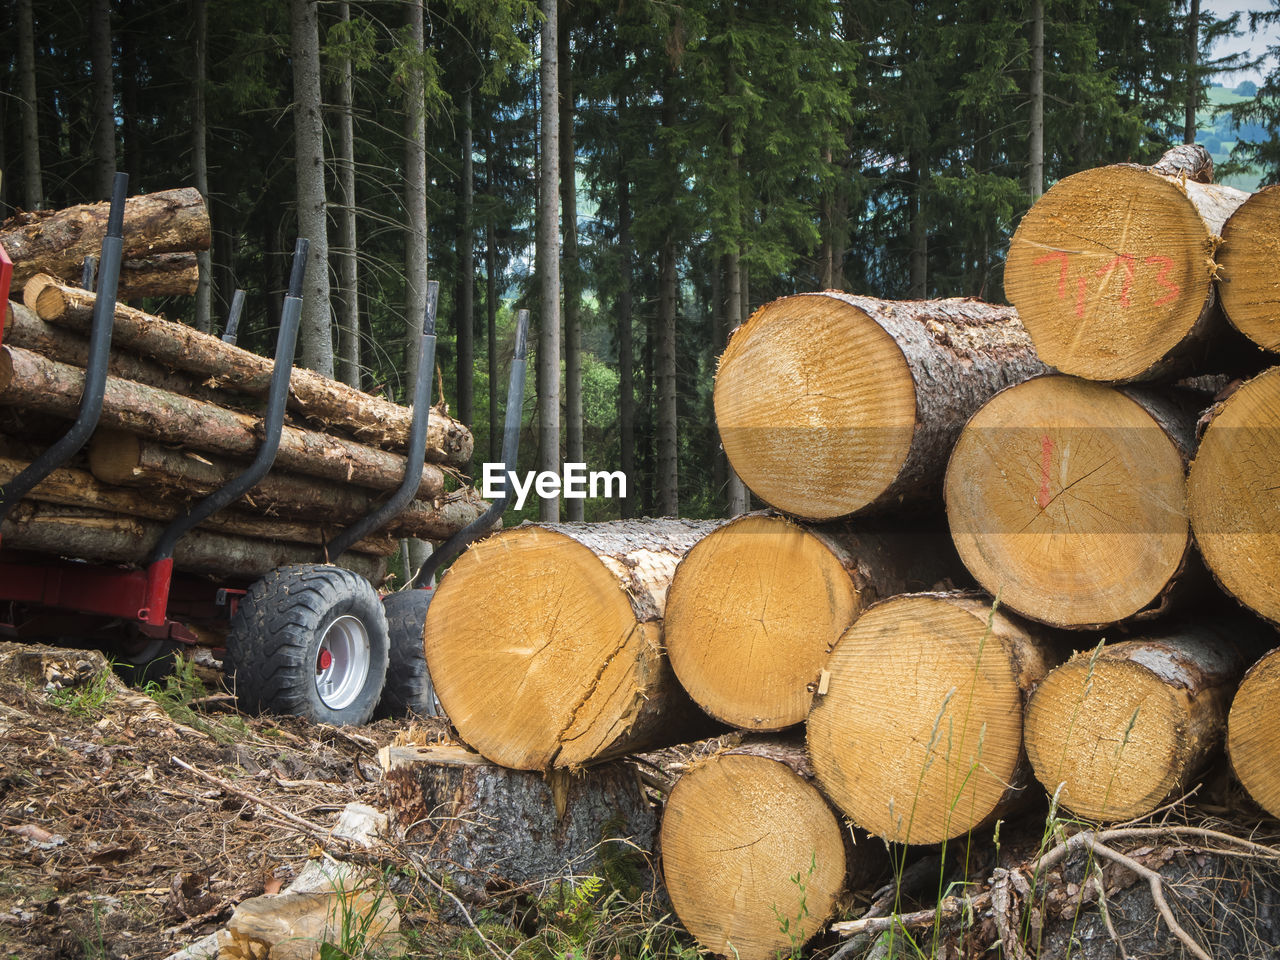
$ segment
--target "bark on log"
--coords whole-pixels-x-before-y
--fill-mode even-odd
[[[547,775],[503,768],[454,743],[425,747],[388,747],[380,754],[391,797],[393,825],[433,874],[445,870],[462,898],[482,903],[495,893],[522,887],[545,888],[557,880],[598,870],[599,861],[625,853],[632,843],[643,851],[652,851],[657,821],[633,767],[622,763],[601,764],[576,774],[556,770]]]
[[[191,328],[117,304],[112,344],[208,379],[209,385],[258,395],[267,394],[273,362]],[[361,442],[402,450],[407,442],[413,411],[377,398],[303,368],[293,368],[290,384],[290,408],[325,428],[340,427]],[[44,320],[84,331],[90,326],[95,295],[48,277],[35,277],[24,288],[24,302]],[[474,440],[466,427],[434,408],[428,425],[427,460],[463,466],[470,461]]]
[[[950,526],[960,557],[981,586],[1000,598],[1001,606],[1046,624],[1073,629],[1093,628],[1134,617],[1150,619],[1193,590],[1197,583],[1186,505],[1186,461],[1194,447],[1194,411],[1169,394],[1115,388],[1071,377],[1049,376],[1029,381],[1002,392],[982,408],[965,427],[950,459],[944,492]]]
[[[163,491],[165,495],[187,498],[206,495],[243,472],[244,464],[165,447],[128,433],[99,429],[91,439],[87,458],[94,477],[107,484]],[[275,471],[268,474],[235,505],[239,508],[271,516],[305,520],[321,516],[334,525],[346,525],[373,511],[383,499],[356,487]],[[469,487],[446,494],[433,504],[412,500],[382,531],[388,536],[443,541],[483,514],[489,505]]]
[[[1207,413],[1204,420],[1208,422],[1188,478],[1188,502],[1191,526],[1206,564],[1220,585],[1241,603],[1274,623],[1280,623],[1280,579],[1275,575],[1280,566],[1280,511],[1275,464],[1280,462],[1280,367],[1276,367],[1245,383]]]
[[[1031,777],[1022,746],[1024,698],[1056,660],[1053,650],[1026,627],[974,595],[951,593],[905,595],[875,604],[854,623],[834,649],[828,663],[829,691],[817,698],[807,723],[808,751],[822,789],[855,824],[894,843],[934,843],[959,836],[999,815],[1022,795]]]
[[[137,565],[147,556],[166,526],[158,522],[62,506],[23,501],[12,511],[0,530],[5,547],[82,559]],[[316,548],[227,535],[211,531],[195,530],[179,540],[174,553],[174,569],[248,583],[280,566],[299,563],[321,563],[324,558]],[[337,564],[355,571],[377,585],[385,577],[385,560],[352,551],[340,557]]]
[[[179,252],[159,255],[142,259],[127,260],[122,263],[118,285],[117,296],[119,300],[133,300],[148,297],[188,296],[194,294],[198,285],[199,275],[196,257],[193,252]]]
[[[129,381],[108,378],[100,425],[202,450],[252,457],[260,446],[260,418]],[[403,456],[316,432],[284,426],[276,461],[281,467],[317,477],[379,489],[394,489],[401,483],[406,465]],[[70,417],[77,415],[85,372],[17,347],[0,347],[0,404],[21,404],[23,408]],[[418,499],[437,499],[443,492],[443,474],[435,464],[424,464]]]
[[[950,588],[969,580],[945,532],[879,532],[868,525],[807,528],[777,515],[755,514],[740,517],[706,535],[680,562],[670,588],[665,616],[665,640],[672,667],[684,688],[709,716],[747,730],[774,731],[802,722],[808,713],[820,672],[833,645],[868,605],[896,594]]]
[[[749,743],[707,758],[677,780],[665,805],[660,833],[664,879],[676,915],[697,941],[715,955],[751,960],[771,960],[808,942],[836,910],[848,873],[843,827],[814,782],[800,745],[774,741],[753,748]],[[872,848],[869,840],[853,850]]]
[[[25,305],[11,302],[3,339],[6,344],[21,347],[62,363],[84,368],[88,361],[88,340],[72,331],[46,323]],[[108,371],[110,376],[133,381],[209,402],[226,401],[226,394],[218,399],[218,392],[204,387],[191,378],[143,357],[116,350],[109,354]]]
[[[1280,261],[1280,185],[1272,185],[1253,194],[1237,208],[1222,228],[1223,243],[1218,255],[1220,269],[1218,291],[1224,313],[1233,325],[1254,342],[1268,350],[1280,351],[1280,278],[1276,275],[1275,264]]]
[[[51,211],[23,212],[0,224],[0,241],[14,263],[13,283],[16,287],[38,273],[47,273],[74,282],[80,277],[85,256],[98,256],[106,229],[109,204],[104,202]],[[124,215],[123,258],[127,260],[149,257],[158,254],[210,249],[211,234],[208,212],[199,191],[193,188],[181,188],[127,198]]]
[[[714,392],[715,413],[724,448],[735,471],[756,495],[777,509],[802,518],[825,520],[935,494],[952,444],[964,421],[997,390],[1044,371],[1013,309],[960,299],[895,303],[828,291],[783,298],[761,308],[733,335],[720,361]]]
[[[26,499],[43,503],[79,507],[108,513],[167,522],[184,513],[184,503],[158,498],[155,494],[104,485],[87,471],[64,468],[54,471],[28,494]],[[341,527],[312,523],[301,523],[250,516],[224,510],[212,516],[197,528],[213,530],[233,536],[301,544],[322,548]],[[358,552],[388,557],[398,549],[398,540],[385,531],[367,537],[351,547]],[[29,464],[0,455],[0,488]]]
[[[425,636],[427,663],[440,703],[464,741],[497,764],[527,770],[575,766],[639,750],[694,740],[714,727],[681,690],[661,648],[661,621],[666,591],[678,560],[713,525],[705,522],[652,520],[590,524],[526,525],[500,533],[469,549],[447,572],[436,591],[427,616]]]
[[[1132,381],[1171,378],[1189,369],[1215,330],[1223,330],[1214,292],[1215,253],[1225,221],[1249,195],[1242,191],[1163,172],[1177,165],[1152,168],[1121,164],[1083,171],[1058,182],[1024,216],[1013,237],[1005,269],[1005,288],[1034,341],[1040,359],[1062,372],[1095,380]]]
[[[1230,708],[1227,733],[1227,749],[1234,772],[1255,802],[1274,817],[1280,817],[1280,769],[1275,761],[1280,752],[1280,711],[1276,708],[1280,700],[1280,648],[1266,654],[1248,670],[1239,687]]]
[[[1066,808],[1081,817],[1100,820],[1127,820],[1144,816],[1186,790],[1222,747],[1229,704],[1248,662],[1245,651],[1257,651],[1261,632],[1256,622],[1242,618],[1234,623],[1198,623],[1151,636],[1084,651],[1050,672],[1032,696],[1026,711],[1024,741],[1037,780]]]

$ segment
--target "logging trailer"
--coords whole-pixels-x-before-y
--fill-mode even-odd
[[[405,474],[400,486],[381,504],[328,540],[315,563],[282,566],[259,578],[214,580],[174,565],[174,549],[184,535],[243,496],[270,472],[280,442],[300,316],[308,240],[298,239],[283,308],[257,454],[249,467],[172,520],[146,554],[123,566],[0,546],[0,635],[24,639],[49,638],[103,646],[135,682],[155,678],[171,667],[174,652],[193,645],[214,646],[243,708],[295,714],[331,724],[360,724],[376,715],[440,714],[422,650],[424,625],[434,573],[498,523],[507,500],[506,494],[435,550],[406,588],[381,597],[367,578],[334,563],[357,542],[387,525],[415,496],[422,477],[434,366],[437,283],[431,282],[420,342]],[[30,490],[78,453],[94,432],[102,412],[121,258],[126,175],[117,173],[97,273],[97,288],[80,409],[70,429],[0,490],[0,525]],[[515,354],[510,374],[503,440],[504,464],[515,462],[525,375],[528,311],[518,312]],[[2,346],[13,265],[0,245],[0,342]],[[237,297],[223,339],[234,344]]]

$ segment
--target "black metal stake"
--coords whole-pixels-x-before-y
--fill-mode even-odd
[[[227,322],[224,332],[221,338],[223,342],[233,345],[237,342],[238,329],[245,298],[245,290],[237,289],[233,295]]]

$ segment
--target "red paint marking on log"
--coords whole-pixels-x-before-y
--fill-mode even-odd
[[[1108,276],[1114,268],[1123,264],[1125,272],[1119,303],[1123,307],[1129,307],[1131,303],[1130,294],[1134,277],[1135,267],[1135,256],[1128,254],[1117,254],[1107,264],[1095,271],[1095,276],[1104,277]]]
[[[1076,316],[1080,318],[1084,318],[1084,311],[1086,296],[1086,291],[1087,281],[1083,276],[1076,280],[1077,286],[1077,295],[1075,307]]]
[[[1059,274],[1057,288],[1057,295],[1060,300],[1066,296],[1066,284],[1069,260],[1068,254],[1064,251],[1055,251],[1036,258],[1032,263],[1038,265],[1055,261],[1059,263]]]
[[[1167,275],[1174,265],[1170,258],[1162,256],[1148,256],[1144,262],[1149,265],[1156,264],[1163,265],[1156,279],[1158,284],[1170,292],[1161,298],[1154,301],[1154,305],[1163,305],[1176,299],[1180,292],[1180,286],[1167,280]]]
[[[1047,507],[1050,501],[1050,492],[1049,475],[1053,445],[1053,441],[1048,434],[1043,434],[1041,441],[1041,469],[1042,473],[1040,490],[1037,503],[1042,511]]]

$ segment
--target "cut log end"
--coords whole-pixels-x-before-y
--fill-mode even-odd
[[[1280,279],[1274,266],[1280,261],[1280,184],[1256,192],[1234,212],[1223,228],[1223,244],[1218,256],[1221,280],[1218,289],[1223,309],[1232,324],[1257,344],[1271,351],[1280,350]]]
[[[1180,449],[1159,422],[1138,403],[1113,388],[1069,377],[1042,377],[998,394],[969,421],[952,453],[944,488],[951,532],[962,560],[980,584],[1011,610],[1055,626],[1077,628],[1114,622],[1140,613],[1160,597],[1183,564],[1190,542],[1185,503],[1185,468]]]
[[[812,688],[830,649],[866,603],[834,552],[804,528],[778,517],[750,516],[739,519],[702,539],[683,560],[671,585],[666,612],[666,642],[671,663],[684,688],[709,714],[727,723],[751,730],[778,730],[803,720],[812,702]]]
[[[1066,178],[1048,190],[1023,218],[1012,240],[1005,271],[1005,287],[1044,362],[1066,373],[1097,380],[1123,380],[1141,377],[1178,347],[1196,327],[1211,293],[1214,239],[1185,186],[1135,166],[1117,165],[1085,171]]]
[[[952,594],[900,596],[873,606],[854,623],[831,654],[829,692],[817,700],[807,723],[808,749],[817,777],[826,794],[862,829],[894,842],[933,843],[962,835],[993,817],[1022,783],[1023,693],[1047,671],[1046,653],[1015,624],[983,602]]]
[[[1280,581],[1274,573],[1280,568],[1280,486],[1275,464],[1280,463],[1280,368],[1273,368],[1240,387],[1222,405],[1206,429],[1188,479],[1188,501],[1191,523],[1204,560],[1218,581],[1243,604],[1273,622],[1280,623]]]
[[[678,781],[667,803],[660,833],[666,886],[676,912],[684,925],[704,947],[716,954],[750,960],[768,960],[813,936],[831,915],[844,882],[846,860],[841,826],[817,789],[780,762],[760,756],[720,755],[701,764]]]
[[[892,337],[858,308],[833,297],[808,295],[786,298],[764,306],[732,337],[719,365],[714,394],[716,419],[727,457],[746,485],[763,500],[787,513],[813,520],[846,516],[874,501],[897,476],[910,450],[916,414],[915,390],[908,364]],[[796,464],[803,464],[803,483],[796,483]]]
[[[1231,706],[1228,722],[1227,749],[1234,771],[1254,801],[1274,817],[1280,817],[1280,766],[1276,761],[1280,749],[1280,650],[1273,650],[1251,668],[1242,682]]]

